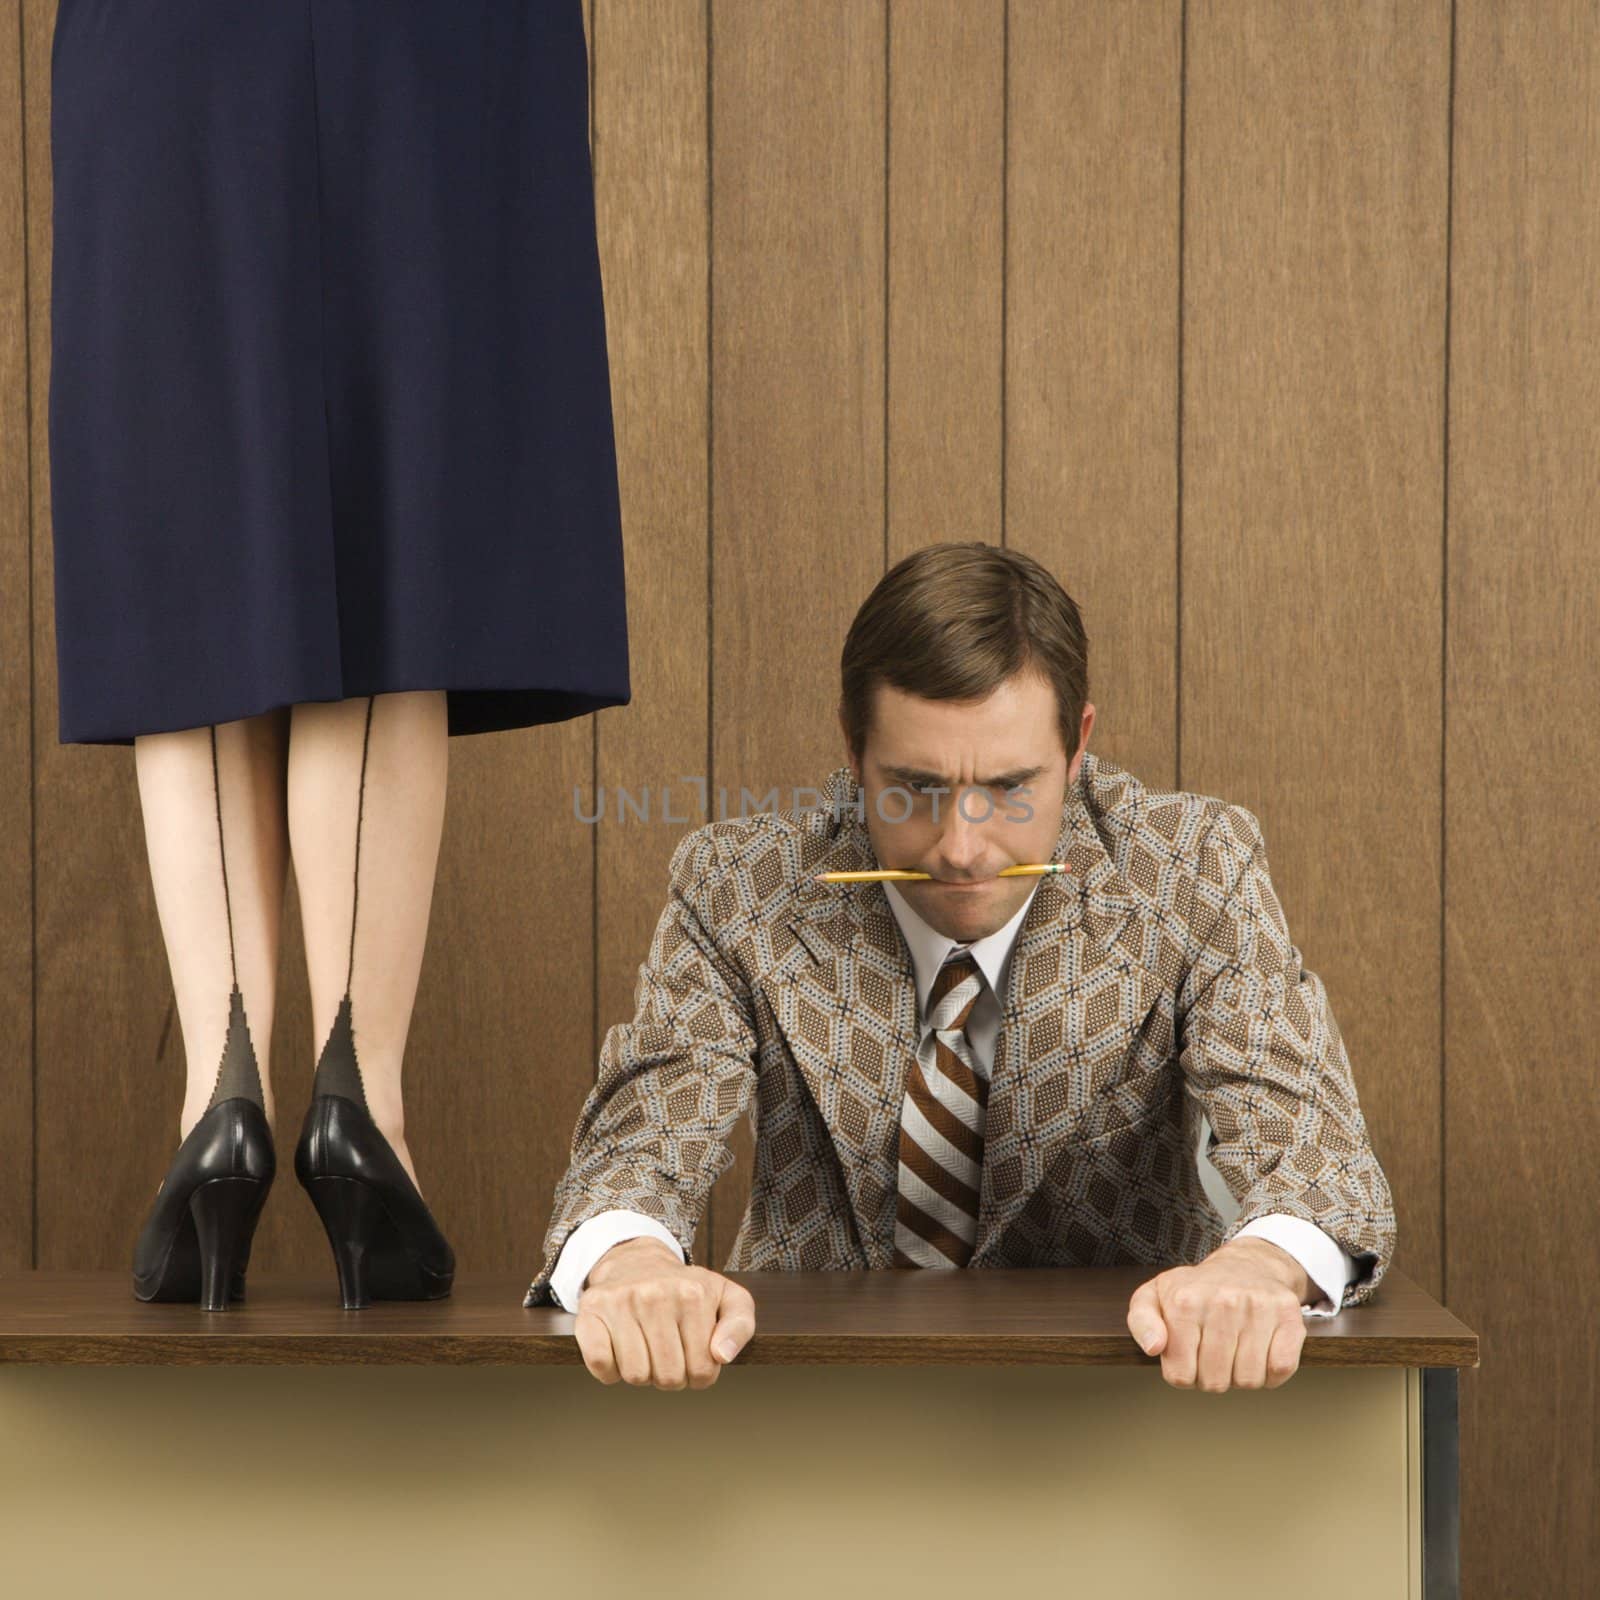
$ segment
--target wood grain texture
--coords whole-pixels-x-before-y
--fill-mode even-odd
[[[0,906],[0,1059],[7,1065],[0,1077],[0,1267],[11,1271],[33,1263],[33,1076],[34,1044],[32,623],[31,547],[46,510],[38,504],[35,478],[48,456],[32,437],[31,390],[43,316],[35,314],[30,268],[42,256],[30,239],[29,200],[29,137],[39,138],[39,115],[25,104],[25,54],[30,38],[21,26],[0,27],[0,101],[17,112],[0,119]]]
[[[1005,280],[1006,8],[1002,0],[935,0],[926,4],[892,6],[888,12],[885,423],[886,484],[884,568],[928,543],[972,539],[1001,544],[1006,533],[1002,498]]]
[[[426,1304],[384,1301],[355,1314],[340,1311],[331,1279],[256,1275],[252,1269],[248,1299],[223,1313],[134,1301],[118,1274],[43,1271],[0,1279],[0,1361],[214,1363],[401,1362],[413,1364],[581,1363],[570,1313],[550,1308],[522,1308],[520,1281],[488,1272],[459,1273],[451,1296]],[[1160,1365],[1138,1349],[1125,1324],[1129,1298],[1145,1274],[1137,1267],[1074,1269],[1001,1269],[951,1273],[868,1271],[730,1274],[757,1300],[757,1329],[734,1364],[1035,1364]],[[1478,1337],[1402,1273],[1392,1272],[1369,1305],[1330,1319],[1309,1320],[1301,1357],[1302,1366],[1471,1366],[1477,1361]]]
[[[839,649],[851,616],[883,569],[884,435],[885,6],[882,0],[712,0],[712,669],[709,785],[737,812],[743,787],[760,797],[776,786],[785,805],[796,788],[816,788],[843,759],[836,716]],[[709,1261],[725,1260],[748,1195],[752,1142],[747,1121],[730,1143],[736,1160],[712,1191]]]
[[[669,855],[688,827],[705,819],[693,812],[691,779],[704,779],[707,770],[710,625],[708,601],[710,461],[708,35],[705,0],[671,0],[643,7],[624,0],[598,0],[592,37],[597,205],[624,527],[632,700],[596,718],[597,758],[593,786],[586,782],[583,815],[602,814],[592,830],[597,854],[597,1044],[609,1027],[632,1018],[638,970],[666,899]],[[710,1207],[699,1221],[695,1259],[709,1260]]]
[[[1159,787],[1177,779],[1177,568],[1179,143],[1182,84],[1180,0],[1122,8],[1081,0],[1010,6],[1005,371],[1005,542],[1047,565],[1078,604],[1089,642],[1090,699],[1097,711],[1089,747]]]
[[[1185,165],[1180,697],[1182,786],[1249,806],[1261,822],[1275,884],[1304,965],[1320,975],[1345,1041],[1374,1147],[1395,1195],[1399,1264],[1436,1292],[1440,1281],[1439,989],[1442,469],[1450,13],[1447,0],[1401,7],[1348,4],[1309,9],[1254,2],[1188,7]]]
[[[1457,18],[1450,395],[1445,909],[1447,1293],[1484,1336],[1485,1367],[1462,1382],[1462,1563],[1466,1596],[1593,1594],[1600,1547],[1594,1492],[1600,1477],[1600,1308],[1593,1243],[1600,1202],[1600,1097],[1595,1090],[1600,1001],[1594,979],[1594,883],[1600,864],[1592,794],[1600,757],[1600,579],[1596,567],[1600,458],[1597,452],[1600,220],[1595,176],[1600,172],[1600,10],[1547,1],[1513,7],[1461,0]]]

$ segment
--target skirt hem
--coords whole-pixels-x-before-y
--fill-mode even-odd
[[[441,690],[447,694],[448,736],[453,737],[546,725],[570,720],[631,702],[631,690],[588,690],[470,685],[443,685],[432,683],[355,692],[333,697],[301,696],[297,698],[278,697],[252,710],[188,721],[168,727],[141,728],[133,732],[87,731],[59,724],[57,744],[133,746],[136,736],[183,731],[247,719],[302,704],[328,704],[375,694]]]

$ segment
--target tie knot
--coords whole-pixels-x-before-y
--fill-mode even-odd
[[[959,1031],[965,1028],[969,1016],[981,993],[983,982],[982,972],[968,950],[952,955],[938,971],[931,987],[928,1006],[928,1022],[934,1029]]]

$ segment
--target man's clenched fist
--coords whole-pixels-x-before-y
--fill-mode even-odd
[[[684,1264],[661,1240],[643,1236],[625,1240],[605,1251],[588,1274],[576,1316],[575,1336],[587,1368],[605,1385],[621,1380],[633,1385],[672,1389],[709,1387],[755,1331],[754,1301],[749,1291],[710,1269]]]
[[[1310,1288],[1304,1268],[1276,1243],[1253,1237],[1238,1237],[1216,1249],[1201,1264],[1175,1267],[1138,1286],[1130,1301],[1126,1320],[1130,1332],[1148,1355],[1160,1354],[1164,1379],[1174,1387],[1212,1392],[1279,1387],[1296,1372],[1306,1334],[1300,1308]]]

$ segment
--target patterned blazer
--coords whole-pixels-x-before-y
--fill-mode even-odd
[[[1321,980],[1303,966],[1269,878],[1266,848],[1254,814],[1208,795],[1151,789],[1127,771],[1087,751],[1065,802],[1054,854],[1071,873],[1039,879],[1013,951],[990,1085],[976,1244],[967,1268],[1196,1263],[1257,1216],[1280,1211],[1314,1222],[1357,1259],[1343,1307],[1368,1300],[1392,1258],[1397,1231],[1389,1186],[1371,1146],[1340,1033]],[[686,834],[670,859],[670,896],[637,979],[634,1019],[609,1028],[556,1191],[541,1266],[523,1305],[555,1305],[548,1281],[566,1236],[591,1215],[622,1206],[660,1219],[694,1263],[693,1237],[714,1181],[734,1163],[726,1142],[740,1118],[753,1111],[756,1139],[749,1201],[723,1270],[734,1272],[892,1267],[901,1103],[920,1024],[911,957],[880,883],[821,885],[813,872],[875,867],[861,788],[842,766],[822,790],[822,806],[712,821]],[[1194,1157],[1202,1110],[1212,1126],[1207,1155],[1242,1208],[1226,1229],[1200,1183]]]

